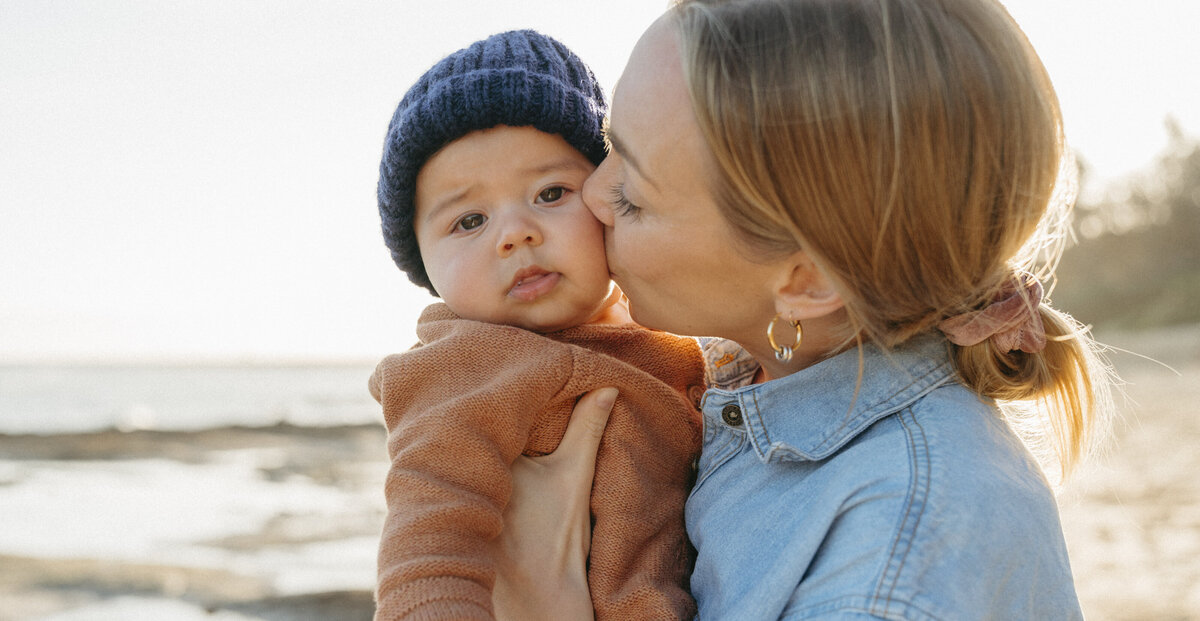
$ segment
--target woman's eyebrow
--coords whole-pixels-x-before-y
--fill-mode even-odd
[[[626,143],[614,132],[612,126],[606,120],[604,128],[605,132],[605,136],[610,146],[611,150],[617,152],[623,160],[629,163],[638,175],[657,190],[659,189],[652,179],[647,175],[645,170],[638,162],[630,150],[626,147]]]

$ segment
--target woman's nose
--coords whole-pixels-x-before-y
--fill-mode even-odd
[[[610,198],[615,181],[610,157],[605,159],[592,173],[585,182],[581,193],[583,201],[595,218],[607,227],[613,227],[614,217]]]
[[[515,216],[508,219],[499,237],[497,250],[501,257],[508,256],[523,246],[539,246],[544,240],[539,226],[530,218],[525,216]]]

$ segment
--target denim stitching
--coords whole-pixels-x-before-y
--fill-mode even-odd
[[[880,593],[887,585],[887,592],[883,602],[883,610],[874,614],[886,614],[892,603],[892,597],[921,521],[928,496],[931,470],[928,441],[923,429],[911,409],[898,413],[897,418],[901,425],[909,442],[913,474],[910,490],[910,500],[905,509],[905,513],[893,543],[889,558],[898,561],[898,564],[891,561],[880,579],[878,589]],[[896,560],[896,555],[903,544],[904,549]],[[907,525],[911,518],[915,518],[911,526]],[[874,604],[872,610],[877,610]]]
[[[871,421],[895,407],[909,404],[922,396],[952,379],[952,373],[939,373],[947,364],[937,364],[907,385],[875,403],[865,407],[858,415],[849,418],[825,437],[813,447],[810,457],[818,459],[825,457],[824,451],[839,446],[855,434],[843,433],[848,428],[856,428],[864,422]]]
[[[718,457],[714,458],[710,466],[704,469],[703,473],[698,474],[696,481],[688,495],[689,501],[713,473],[733,458],[740,451],[746,435],[728,430],[720,430],[729,436],[727,440],[721,445],[719,451],[726,451],[728,448],[727,454],[722,455],[718,453]]]
[[[753,438],[755,451],[763,461],[769,461],[771,453],[773,452],[769,433],[763,420],[761,414],[761,410],[758,405],[756,391],[751,391],[749,394],[754,406],[753,417],[756,424],[750,430],[750,416],[746,416],[747,425],[750,437]]]

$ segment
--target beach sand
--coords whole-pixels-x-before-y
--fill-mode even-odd
[[[0,437],[0,620],[96,621],[105,619],[330,621],[371,619],[375,544],[384,515],[382,484],[387,466],[381,425],[315,428],[280,425],[265,428],[230,428],[191,432],[133,431],[69,435]],[[1200,327],[1105,339],[1170,364],[1178,373],[1127,354],[1112,355],[1127,383],[1126,397],[1109,453],[1085,466],[1062,490],[1060,506],[1081,601],[1089,620],[1200,619],[1200,435]]]
[[[1200,325],[1135,335],[1113,335],[1104,342],[1149,356],[1170,367],[1118,352],[1111,354],[1126,384],[1117,402],[1120,415],[1107,453],[1090,461],[1065,485],[1059,503],[1079,596],[1089,620],[1114,621],[1152,620],[1161,621],[1200,619]]]

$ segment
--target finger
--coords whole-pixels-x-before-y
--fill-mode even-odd
[[[593,469],[596,454],[613,405],[618,394],[618,389],[609,387],[591,391],[579,400],[575,407],[563,437],[554,454],[570,455],[585,458],[584,464],[588,470]]]

